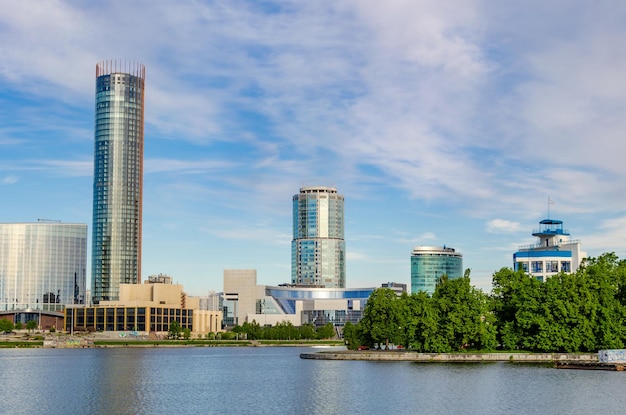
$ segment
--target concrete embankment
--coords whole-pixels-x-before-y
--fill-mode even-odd
[[[327,360],[395,361],[457,363],[464,362],[515,362],[538,363],[575,362],[598,362],[597,354],[593,353],[581,354],[555,353],[419,353],[407,351],[330,351],[326,352],[302,353],[299,357],[303,359]]]

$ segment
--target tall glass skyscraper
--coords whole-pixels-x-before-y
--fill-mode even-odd
[[[94,166],[92,249],[92,297],[95,304],[102,300],[118,300],[120,283],[141,283],[142,219],[143,156],[144,144],[144,97],[145,69],[142,64],[124,62],[104,61],[96,65],[95,149]]]
[[[0,310],[24,310],[61,311],[67,304],[85,304],[85,298],[87,243],[87,225],[56,222],[57,221],[42,221],[33,223],[0,223]]]
[[[345,251],[344,228],[344,197],[338,194],[336,188],[326,187],[303,187],[293,198],[293,229],[292,252],[292,284],[345,288]]]
[[[418,246],[413,249],[411,256],[411,292],[415,293],[422,291],[432,295],[441,277],[445,276],[449,279],[456,279],[464,276],[462,254],[455,251],[455,249],[447,247],[425,246]]]

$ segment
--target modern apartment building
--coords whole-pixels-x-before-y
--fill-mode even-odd
[[[96,64],[95,140],[94,161],[92,251],[92,296],[94,304],[119,299],[119,284],[135,284],[141,282],[142,212],[144,129],[144,99],[145,69],[143,64],[111,61],[106,61]]]
[[[346,283],[345,272],[344,205],[344,197],[337,193],[337,189],[330,187],[302,187],[297,195],[293,195],[293,229],[292,252],[292,283],[298,285],[313,286],[331,288],[345,288]]]
[[[41,311],[62,311],[65,306],[71,304],[85,304],[87,240],[87,225],[42,220],[34,223],[0,223],[0,311],[27,310],[34,313]],[[27,319],[37,319],[31,316]]]
[[[433,246],[416,246],[411,253],[411,292],[415,293],[422,291],[432,295],[435,291],[436,286],[444,275],[449,279],[461,278],[463,275],[463,262],[462,255],[451,248],[445,246],[441,247]]]
[[[569,231],[563,228],[563,221],[554,219],[545,219],[539,222],[540,228],[533,231],[532,235],[538,238],[536,244],[521,246],[513,256],[514,269],[524,271],[541,281],[545,281],[549,277],[560,272],[572,273],[576,271],[587,254],[581,251],[581,241],[571,239]]]

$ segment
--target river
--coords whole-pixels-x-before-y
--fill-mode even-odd
[[[0,349],[0,371],[2,378],[0,389],[0,412],[10,414],[294,414],[622,414],[626,407],[626,373],[620,372],[553,369],[545,366],[504,363],[447,364],[429,363],[301,360],[298,355],[312,348],[292,347],[213,347],[205,348],[28,349]]]

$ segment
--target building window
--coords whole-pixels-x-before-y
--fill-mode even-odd
[[[547,261],[546,264],[546,272],[554,272],[554,273],[558,272],[558,261]]]
[[[571,272],[571,265],[570,261],[561,261],[561,271],[564,272]]]
[[[531,269],[533,273],[539,273],[543,272],[543,262],[541,261],[532,261],[531,265]]]
[[[517,262],[517,270],[521,270],[525,272],[528,272],[528,262]]]

